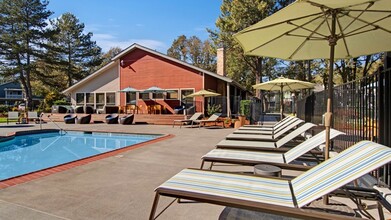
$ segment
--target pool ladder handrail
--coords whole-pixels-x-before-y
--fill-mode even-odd
[[[52,115],[47,115],[48,119],[57,127],[60,129],[60,134],[62,134],[62,132],[68,133],[67,132],[67,131],[62,128],[49,117]],[[40,116],[40,121],[42,117],[44,113],[43,112]],[[42,130],[42,127],[41,128]]]

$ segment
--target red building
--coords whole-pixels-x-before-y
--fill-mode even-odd
[[[202,111],[202,106],[208,106],[205,101],[209,100],[209,104],[220,104],[222,107],[222,112],[228,115],[237,111],[238,104],[233,101],[245,97],[247,93],[244,88],[230,78],[224,76],[224,69],[220,70],[222,74],[213,73],[194,66],[137,44],[134,44],[129,47],[113,58],[111,62],[89,76],[64,91],[64,93],[70,95],[73,106],[90,106],[97,110],[109,106],[118,106],[125,111],[137,108],[138,113],[149,113],[154,110],[155,113],[171,114],[175,112],[174,108],[178,106],[186,106],[187,109],[198,112]],[[187,98],[185,96],[203,89],[212,90],[222,95],[221,96],[205,100],[203,97]],[[163,89],[165,91],[149,92],[142,92],[153,86]],[[118,92],[128,87],[135,88],[138,92]],[[220,64],[225,59],[220,59],[218,66],[225,66]],[[219,50],[221,56],[221,50]]]

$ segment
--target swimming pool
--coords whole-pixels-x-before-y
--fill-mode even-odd
[[[67,131],[66,133],[54,132],[50,132],[34,134],[19,135],[10,140],[0,142],[0,181],[33,172],[63,164],[115,150],[141,143],[161,137],[163,135],[146,135],[134,134],[114,133],[92,132],[85,132]]]

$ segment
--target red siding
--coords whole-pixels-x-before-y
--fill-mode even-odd
[[[203,88],[203,76],[195,70],[163,58],[154,54],[149,53],[143,50],[136,49],[121,58],[120,79],[120,89],[130,86],[136,89],[143,90],[153,86],[156,86],[165,89],[193,88],[197,91]],[[169,109],[168,103],[163,100],[157,100],[158,103],[164,105]],[[125,95],[121,93],[121,105],[124,105],[125,99]],[[174,107],[175,103],[171,104],[171,108]],[[141,104],[142,100],[139,100],[139,104]]]

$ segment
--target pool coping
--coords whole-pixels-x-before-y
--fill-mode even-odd
[[[66,131],[85,132],[112,133],[132,134],[141,135],[161,135],[160,137],[140,143],[134,145],[128,146],[111,151],[91,156],[81,159],[69,162],[51,167],[21,175],[2,180],[0,182],[0,190],[16,185],[27,182],[46,176],[90,163],[99,160],[110,157],[115,156],[121,153],[125,152],[145,146],[150,144],[155,143],[175,137],[175,135],[171,134],[160,134],[138,133],[117,132],[101,131],[73,130],[68,130]],[[49,132],[57,132],[62,131],[59,129],[40,129],[42,130],[19,131],[13,132],[6,135],[8,136],[1,136],[0,141],[6,141],[12,139],[16,136],[30,134],[35,134]]]

